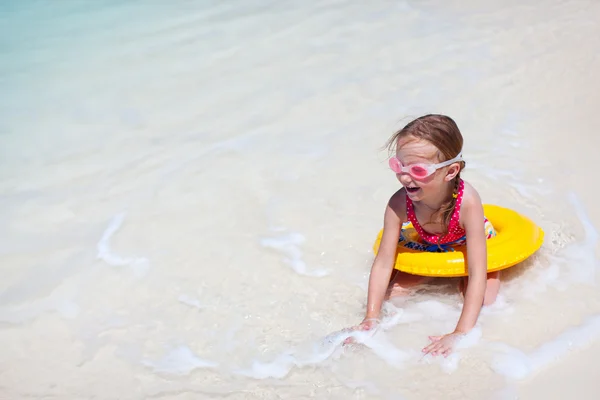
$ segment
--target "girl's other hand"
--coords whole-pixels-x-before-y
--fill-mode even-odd
[[[455,332],[441,336],[429,336],[431,343],[422,350],[422,353],[434,355],[432,356],[442,355],[446,357],[451,353],[456,343],[465,334],[458,332]]]
[[[360,324],[349,329],[352,331],[358,330],[367,331],[374,329],[379,325],[379,320],[375,318],[365,318]],[[344,345],[348,344],[355,343],[355,342],[354,338],[350,337],[348,337],[343,343]]]

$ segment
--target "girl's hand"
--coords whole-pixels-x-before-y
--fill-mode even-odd
[[[434,356],[438,355],[442,355],[446,358],[452,351],[454,346],[459,339],[465,335],[459,332],[454,332],[441,336],[430,336],[429,338],[432,343],[425,347],[422,351],[426,354],[430,354]]]
[[[374,329],[378,326],[379,322],[379,320],[375,318],[365,318],[360,324],[349,329],[353,331],[356,330],[368,331]],[[344,341],[344,345],[346,344],[355,343],[354,339],[355,338],[349,337]]]

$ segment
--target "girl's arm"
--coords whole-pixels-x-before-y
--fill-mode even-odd
[[[467,244],[467,260],[469,279],[462,312],[454,332],[441,336],[430,337],[431,343],[423,349],[423,353],[435,355],[440,354],[446,356],[451,352],[457,338],[471,330],[475,325],[482,307],[487,283],[487,253],[483,206],[477,192],[470,186],[465,185],[464,197],[461,207],[461,223],[466,232]]]
[[[403,217],[402,217],[405,206],[405,196],[404,189],[401,189],[392,196],[385,210],[383,231],[379,249],[372,266],[369,280],[367,306],[365,321],[369,319],[378,319],[380,314],[381,308],[389,283],[394,264],[399,237]]]
[[[465,295],[463,309],[455,330],[458,333],[467,333],[474,327],[483,304],[487,281],[487,257],[486,236],[484,226],[484,215],[482,203],[479,194],[471,187],[465,189],[465,195],[461,209],[461,217],[466,234],[467,248],[467,261],[469,281]]]

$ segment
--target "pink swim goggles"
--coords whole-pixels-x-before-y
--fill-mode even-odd
[[[424,179],[431,175],[438,169],[449,165],[453,163],[463,161],[462,152],[460,152],[456,157],[450,160],[435,164],[426,164],[422,163],[412,164],[408,166],[404,166],[396,156],[391,157],[389,160],[389,166],[396,174],[407,173],[415,179]]]

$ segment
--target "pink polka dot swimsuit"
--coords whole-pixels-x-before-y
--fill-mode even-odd
[[[464,229],[460,227],[459,221],[460,217],[460,212],[464,189],[464,183],[461,178],[459,184],[455,207],[448,227],[448,233],[441,238],[437,235],[431,234],[425,231],[419,223],[417,219],[412,201],[407,195],[406,198],[406,207],[408,220],[410,221],[417,232],[422,239],[427,242],[433,244],[441,244],[455,243],[466,240],[466,233]]]

